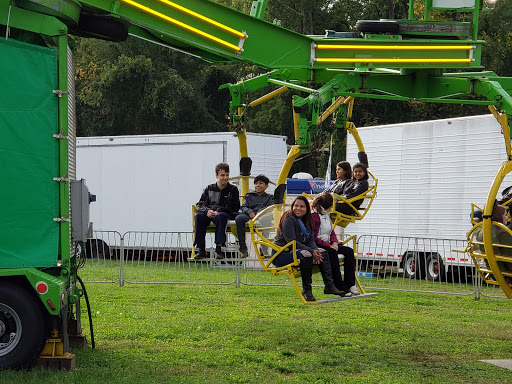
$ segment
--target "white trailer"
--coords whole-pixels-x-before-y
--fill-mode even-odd
[[[97,201],[91,204],[90,220],[94,225],[95,231],[116,231],[122,234],[128,231],[157,232],[192,232],[192,205],[198,201],[205,186],[216,181],[214,167],[218,162],[227,162],[230,166],[230,177],[239,176],[240,153],[238,139],[233,132],[216,133],[97,137],[87,137],[77,138],[77,161],[76,170],[78,179],[86,179],[91,192],[97,196]],[[276,182],[287,153],[286,137],[265,134],[247,133],[248,153],[252,160],[251,175],[265,174],[271,181]],[[272,194],[274,187],[270,185],[268,191]]]
[[[453,252],[454,242],[445,239],[459,240],[457,247],[461,249],[467,233],[471,228],[470,217],[472,202],[483,207],[490,186],[501,164],[506,159],[505,146],[500,126],[492,115],[468,117],[368,127],[358,129],[368,155],[370,169],[379,181],[377,195],[366,217],[362,220],[348,226],[346,232],[360,237],[359,259],[369,266],[393,264],[408,277],[426,277],[434,280],[457,267],[471,267],[472,263],[467,254]],[[347,141],[347,160],[357,160],[357,148],[351,135]],[[502,184],[502,189],[512,183],[507,181]]]

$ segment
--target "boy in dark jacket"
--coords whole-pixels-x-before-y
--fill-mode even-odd
[[[239,242],[241,257],[244,258],[248,256],[248,251],[245,239],[245,226],[248,221],[255,217],[258,212],[273,204],[273,196],[265,192],[269,184],[269,178],[263,175],[259,175],[254,178],[254,191],[248,192],[244,197],[244,202],[241,207],[241,213],[235,218],[237,231]],[[265,226],[265,223],[261,223]]]
[[[228,220],[233,219],[240,206],[239,191],[237,187],[229,183],[229,165],[226,163],[218,163],[215,168],[217,182],[206,187],[201,196],[200,201],[196,204],[197,212],[195,216],[195,232],[194,245],[196,248],[195,259],[202,259],[206,258],[205,243],[206,230],[209,224],[213,221],[215,225],[215,240],[216,248],[214,253],[215,259],[223,259],[224,257],[221,247],[226,241],[226,235],[225,231]]]

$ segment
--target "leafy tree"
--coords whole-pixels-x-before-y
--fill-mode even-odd
[[[206,73],[200,70],[206,65],[198,60],[182,54],[177,54],[169,49],[146,43],[132,38],[122,44],[90,39],[77,39],[76,74],[78,134],[83,135],[111,135],[218,131],[222,130],[227,121],[224,116],[217,116],[218,120],[209,112],[203,93],[203,76],[197,76],[198,72],[206,77]],[[212,108],[221,108],[218,104]]]
[[[512,61],[512,1],[508,0],[499,0],[494,7],[486,12],[481,12],[480,23],[480,35],[482,39],[486,40],[487,44],[483,46],[482,59],[482,63],[486,69],[494,71],[501,76],[512,76],[512,68],[510,64]]]

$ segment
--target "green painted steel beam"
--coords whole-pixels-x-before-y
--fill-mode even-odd
[[[202,59],[208,62],[222,63],[225,62],[231,62],[230,58],[213,53],[204,51],[194,47],[185,46],[179,40],[173,39],[168,36],[159,36],[158,31],[154,31],[137,26],[132,24],[129,28],[129,34],[133,36],[152,43],[163,46],[176,51]]]
[[[254,17],[259,19],[263,19],[268,1],[269,0],[254,0],[252,4],[251,11],[250,15]]]
[[[70,199],[69,193],[70,189],[68,164],[69,166],[69,160],[68,149],[69,145],[68,140],[59,139],[59,176],[64,180],[59,183],[59,215],[62,220],[59,224],[60,229],[59,234],[59,252],[62,265],[69,267],[70,263]],[[64,137],[68,137],[68,75],[67,77],[68,70],[67,65],[68,61],[67,48],[67,34],[58,37],[58,79],[59,91],[63,92],[58,94],[58,108],[59,112],[58,119],[58,133],[62,134]]]
[[[74,23],[78,22],[81,9],[81,5],[77,1],[71,0],[45,0],[44,2],[31,0],[15,0],[14,2],[18,7],[55,17],[67,23]]]
[[[130,33],[212,61],[245,61],[270,69],[296,68],[303,69],[373,69],[382,67],[399,69],[434,68],[479,68],[482,41],[445,39],[413,38],[383,34],[368,34],[361,38],[337,38],[302,35],[260,19],[267,2],[260,0],[255,2],[258,9],[253,12],[254,16],[248,15],[209,0],[177,0],[173,2],[158,0],[83,0],[79,3],[90,13],[102,16],[111,16],[122,21],[130,26]],[[36,0],[19,0],[23,6],[55,16],[55,9],[61,0],[52,0],[43,4]],[[76,14],[60,10],[62,20],[67,22],[76,17],[77,3],[72,0],[61,1]]]
[[[114,15],[122,20],[148,30],[158,33],[158,38],[180,49],[194,49],[216,55],[232,61],[246,61],[268,68],[305,67],[309,66],[310,38],[224,6],[215,2],[202,0],[176,0],[177,7],[170,6],[166,3],[155,0],[85,0],[80,2],[89,9],[93,9],[99,13]],[[243,35],[237,35],[233,31]]]
[[[67,28],[65,24],[57,18],[16,7],[16,6],[10,4],[9,0],[0,0],[0,24],[26,31],[36,33],[48,36],[57,36],[67,33]]]

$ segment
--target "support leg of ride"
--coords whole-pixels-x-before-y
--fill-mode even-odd
[[[57,330],[53,330],[51,336],[48,340],[40,356],[36,361],[36,366],[49,369],[70,370],[75,370],[76,357],[75,355],[64,351],[64,342]]]
[[[359,280],[357,276],[357,275],[356,273],[355,280],[356,284],[360,293],[362,294],[360,295],[364,295],[365,293],[365,291]]]
[[[84,333],[80,333],[82,334],[77,334],[69,335],[69,343],[71,348],[83,348],[86,346],[87,342],[86,334]]]
[[[77,319],[70,319],[68,323],[68,332],[69,344],[70,348],[84,348],[86,345],[86,334],[82,330],[80,325],[80,321]],[[79,306],[77,306],[77,310],[79,310]]]

